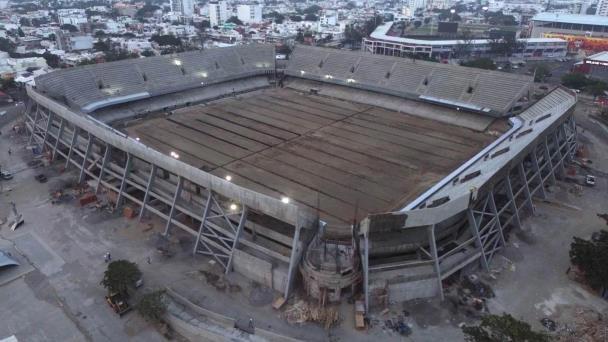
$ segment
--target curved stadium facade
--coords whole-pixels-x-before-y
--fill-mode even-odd
[[[313,296],[337,301],[346,292],[364,292],[367,307],[387,301],[443,295],[441,281],[475,262],[487,269],[496,251],[503,247],[508,229],[519,226],[526,215],[534,210],[533,197],[543,197],[546,186],[562,176],[576,149],[576,130],[572,112],[577,95],[566,89],[557,87],[535,103],[530,102],[531,77],[385,56],[298,46],[284,66],[276,64],[273,46],[249,45],[93,65],[56,71],[36,78],[36,86],[27,89],[30,100],[25,117],[31,141],[79,172],[80,181],[93,179],[97,187],[113,194],[115,206],[138,206],[140,219],[154,214],[164,221],[163,236],[192,242],[192,254],[210,256],[227,272],[234,271],[289,296],[297,284]]]

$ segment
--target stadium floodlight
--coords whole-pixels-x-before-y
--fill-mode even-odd
[[[333,76],[328,74],[329,75],[325,75],[325,78],[328,79],[333,79]]]
[[[305,75],[303,74],[307,73],[303,70],[300,71],[301,75]]]
[[[282,203],[287,204],[291,201],[290,200],[288,197],[284,196],[282,197],[281,198]]]
[[[137,141],[140,141],[140,138],[139,137],[135,137],[136,142]]]
[[[176,159],[179,159],[179,154],[173,151],[172,152],[171,150],[170,155]]]
[[[350,78],[345,81],[348,83],[355,83],[356,81],[354,79]]]
[[[232,176],[230,175],[226,175],[225,178],[225,180],[230,182],[232,180]]]
[[[204,78],[208,77],[208,74],[205,72],[201,72],[200,75]]]
[[[231,211],[235,211],[239,208],[238,207],[236,204],[232,203],[233,204],[230,204],[229,208]]]
[[[178,66],[181,66],[182,62],[179,60],[174,60],[174,64]]]

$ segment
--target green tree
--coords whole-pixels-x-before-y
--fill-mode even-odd
[[[318,19],[318,17],[314,14],[308,13],[310,14],[306,14],[304,18],[305,21],[317,21]]]
[[[595,97],[604,95],[605,91],[607,91],[608,89],[608,85],[606,82],[599,80],[589,80],[588,85],[587,84],[586,89],[589,93]]]
[[[541,332],[537,332],[533,331],[528,323],[516,319],[507,313],[500,316],[496,315],[488,315],[483,317],[479,326],[464,326],[462,329],[465,336],[465,340],[471,342],[546,342],[550,341],[549,336]]]
[[[142,57],[143,56],[146,57],[150,57],[155,56],[154,52],[151,50],[145,50],[140,53]]]
[[[73,33],[78,31],[78,28],[76,26],[69,24],[64,24],[59,27],[63,30],[66,30]]]
[[[138,281],[141,277],[141,272],[135,263],[125,260],[117,260],[109,263],[107,269],[104,273],[104,277],[100,283],[105,288],[111,293],[128,294],[128,290],[133,288],[136,281]]]
[[[588,82],[587,78],[584,74],[580,73],[570,73],[563,75],[561,78],[561,83],[565,86],[569,88],[576,89],[582,89],[586,86]]]
[[[586,240],[576,237],[573,238],[569,254],[572,264],[578,267],[584,274],[585,278],[590,286],[595,289],[608,288],[608,231],[602,230],[598,233],[594,234],[592,240]]]
[[[58,56],[49,52],[50,51],[45,51],[42,55],[42,56],[45,60],[48,66],[52,68],[59,68],[61,63],[61,58]]]
[[[167,309],[167,304],[164,297],[166,291],[162,290],[158,290],[156,291],[150,292],[143,295],[136,306],[136,308],[138,311],[146,320],[154,322],[161,322],[164,315]]]
[[[296,22],[300,22],[302,21],[302,17],[298,15],[293,15],[289,17],[291,21]]]
[[[235,25],[242,26],[243,24],[243,22],[235,16],[231,16],[230,18],[225,21],[228,23],[234,23]]]
[[[3,38],[0,37],[0,51],[9,52],[9,53],[13,52],[15,48],[15,44],[11,41],[9,39]]]
[[[105,52],[110,51],[112,47],[111,42],[109,39],[104,40],[100,40],[96,42],[93,44],[93,48],[97,51]]]
[[[491,58],[480,58],[462,63],[463,66],[489,70],[496,70],[496,66]]]
[[[172,35],[153,35],[150,40],[162,46],[168,45],[175,46],[181,46],[182,44],[181,40],[178,38]]]
[[[549,68],[546,64],[543,63],[536,66],[535,71],[534,82],[544,82],[545,79],[551,72]]]
[[[322,9],[320,6],[316,5],[312,5],[305,9],[304,9],[303,13],[306,14],[317,14]]]

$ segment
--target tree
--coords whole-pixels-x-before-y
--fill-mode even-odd
[[[111,293],[128,294],[128,290],[134,287],[135,282],[141,278],[141,272],[135,263],[125,260],[117,260],[109,263],[107,269],[104,273],[104,277],[100,283],[105,288]]]
[[[306,14],[304,18],[305,21],[317,21],[318,19],[318,17],[314,14]]]
[[[496,66],[491,58],[480,58],[462,63],[463,66],[489,70],[496,70]]]
[[[9,53],[13,52],[15,48],[15,44],[11,41],[9,39],[3,38],[0,37],[0,51],[9,52]]]
[[[162,46],[168,45],[175,46],[181,46],[182,44],[181,40],[178,38],[172,35],[153,35],[150,40]]]
[[[48,66],[52,68],[59,68],[61,63],[61,58],[58,56],[49,52],[50,51],[45,51],[42,55],[42,56],[45,60]]]
[[[605,91],[608,90],[608,85],[606,82],[599,80],[590,80],[587,85],[586,89],[589,93],[595,97],[604,95]]]
[[[312,5],[305,9],[304,9],[303,13],[306,14],[317,14],[322,9],[320,6],[316,5]]]
[[[158,290],[156,291],[150,292],[143,295],[139,301],[136,307],[138,311],[146,320],[154,322],[161,322],[164,315],[167,309],[167,304],[164,297],[166,291],[162,290]]]
[[[296,22],[300,22],[302,21],[302,17],[298,15],[293,15],[289,17],[291,21]]]
[[[161,7],[153,5],[149,4],[146,4],[136,12],[135,17],[138,18],[147,18],[152,16],[157,9],[158,11]]]
[[[608,288],[608,256],[608,231],[602,230],[592,235],[592,240],[586,240],[576,237],[573,238],[569,254],[572,264],[578,267],[584,274],[585,278],[590,286],[595,289]]]
[[[18,29],[18,33],[19,37],[25,37],[25,34],[21,28],[20,26]]]
[[[78,28],[76,26],[69,24],[64,24],[59,27],[63,30],[66,30],[73,33],[78,31]]]
[[[145,50],[140,53],[142,57],[143,56],[146,57],[150,57],[155,56],[154,52],[151,50]]]
[[[461,58],[465,58],[469,56],[472,50],[472,45],[473,35],[470,29],[466,28],[462,30],[461,36],[457,44],[454,48],[454,54]]]
[[[96,42],[93,44],[93,48],[97,51],[106,52],[111,50],[111,41],[108,39],[104,40],[100,40]]]
[[[300,43],[303,43],[304,41],[304,36],[303,32],[301,28],[298,28],[295,40]]]
[[[545,79],[551,72],[549,68],[546,64],[539,64],[535,69],[534,83],[535,82],[544,82]]]
[[[587,84],[588,81],[585,75],[581,73],[570,73],[563,75],[561,78],[561,83],[565,86],[569,88],[576,89],[580,89],[584,88]]]
[[[541,332],[537,332],[533,331],[528,323],[516,319],[507,313],[500,316],[496,315],[488,315],[483,317],[479,326],[465,326],[462,328],[466,341],[475,342],[550,342],[549,336]]]
[[[234,23],[235,25],[242,26],[243,24],[243,22],[235,16],[231,16],[230,18],[225,21],[228,23]]]

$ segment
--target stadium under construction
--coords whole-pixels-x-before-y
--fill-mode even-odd
[[[112,192],[116,208],[126,205],[139,208],[139,219],[155,214],[164,221],[163,236],[186,235],[195,258],[212,258],[227,273],[233,271],[282,293],[287,298],[297,288],[320,300],[338,301],[348,295],[364,294],[366,307],[421,297],[443,296],[442,281],[466,267],[476,264],[486,270],[497,250],[504,246],[509,228],[518,227],[534,208],[533,199],[545,197],[545,187],[564,176],[566,164],[572,159],[576,148],[576,128],[572,112],[577,100],[574,92],[558,86],[537,101],[531,101],[533,79],[525,76],[394,57],[297,45],[289,60],[276,62],[273,45],[245,45],[92,65],[56,71],[36,78],[36,86],[27,89],[30,100],[25,114],[31,142],[46,150],[54,161],[78,170],[80,181],[93,180],[96,190]]]

